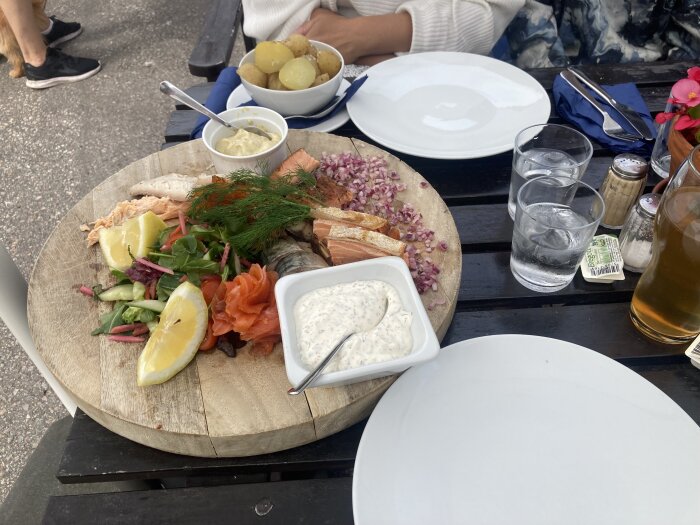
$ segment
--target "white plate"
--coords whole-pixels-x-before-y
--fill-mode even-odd
[[[444,348],[436,359],[408,370],[389,388],[370,417],[358,449],[353,482],[353,508],[355,524],[528,524],[694,524],[700,524],[700,427],[664,393],[630,369],[594,351],[570,343],[541,337],[507,335],[476,338]]]
[[[347,109],[343,108],[332,117],[317,124],[303,129],[307,131],[328,132],[335,130],[345,124],[350,119]],[[227,100],[226,108],[231,109],[237,107],[241,104],[251,100],[250,96],[243,85],[236,87]],[[343,79],[338,90],[337,95],[341,95],[350,85],[348,81]]]
[[[448,159],[461,159],[482,157],[512,150],[517,132],[530,125],[547,122],[551,111],[549,98],[544,88],[530,75],[507,63],[484,56],[452,52],[433,52],[405,55],[377,64],[367,70],[368,80],[347,105],[351,119],[363,133],[377,142],[396,151],[429,158]]]

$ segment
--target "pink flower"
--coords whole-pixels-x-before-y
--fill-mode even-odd
[[[655,117],[655,122],[659,124],[662,124],[668,121],[673,119],[675,115],[675,113],[658,113]]]
[[[688,70],[688,78],[697,82],[700,82],[700,67],[695,66],[689,69]]]
[[[678,103],[693,107],[700,104],[700,83],[694,80],[686,79],[682,79],[677,81],[672,88],[671,93]]]
[[[682,130],[690,128],[694,128],[700,126],[700,119],[692,119],[689,115],[685,114],[686,115],[681,115],[674,126],[674,129],[678,130]]]

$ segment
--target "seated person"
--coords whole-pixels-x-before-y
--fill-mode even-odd
[[[524,0],[385,0],[380,2],[373,0],[243,0],[244,14],[244,34],[259,40],[283,40],[293,33],[300,33],[310,39],[326,43],[338,49],[347,64],[370,65],[392,57],[398,53],[434,51],[458,51],[482,54],[488,54],[514,16],[524,4]]]
[[[657,0],[539,0],[526,0],[524,5],[504,33],[508,43],[504,53],[497,57],[523,68],[548,67],[564,67],[572,64],[647,62],[659,60],[697,60],[700,56],[700,2]]]

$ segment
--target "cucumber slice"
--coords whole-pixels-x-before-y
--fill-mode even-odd
[[[134,299],[133,288],[133,284],[126,284],[122,285],[118,285],[108,289],[99,294],[98,297],[101,301],[130,301]]]
[[[155,300],[141,300],[139,301],[134,301],[127,303],[127,305],[157,312],[159,313],[162,312],[165,307],[166,303],[161,301]]]
[[[133,284],[133,300],[143,300],[145,296],[146,287],[143,283],[136,281]]]

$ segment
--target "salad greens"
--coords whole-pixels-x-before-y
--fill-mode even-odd
[[[138,328],[146,324],[151,328],[155,327],[155,322],[172,292],[186,279],[199,287],[204,275],[220,275],[224,281],[241,270],[237,258],[230,246],[231,232],[224,226],[211,227],[200,225],[192,225],[184,236],[178,225],[164,229],[146,259],[134,259],[131,267],[124,271],[111,269],[118,282],[107,290],[98,285],[92,288],[95,298],[104,301],[114,301],[113,309],[100,317],[100,326],[93,331],[92,335],[121,333],[123,325],[130,325]]]

